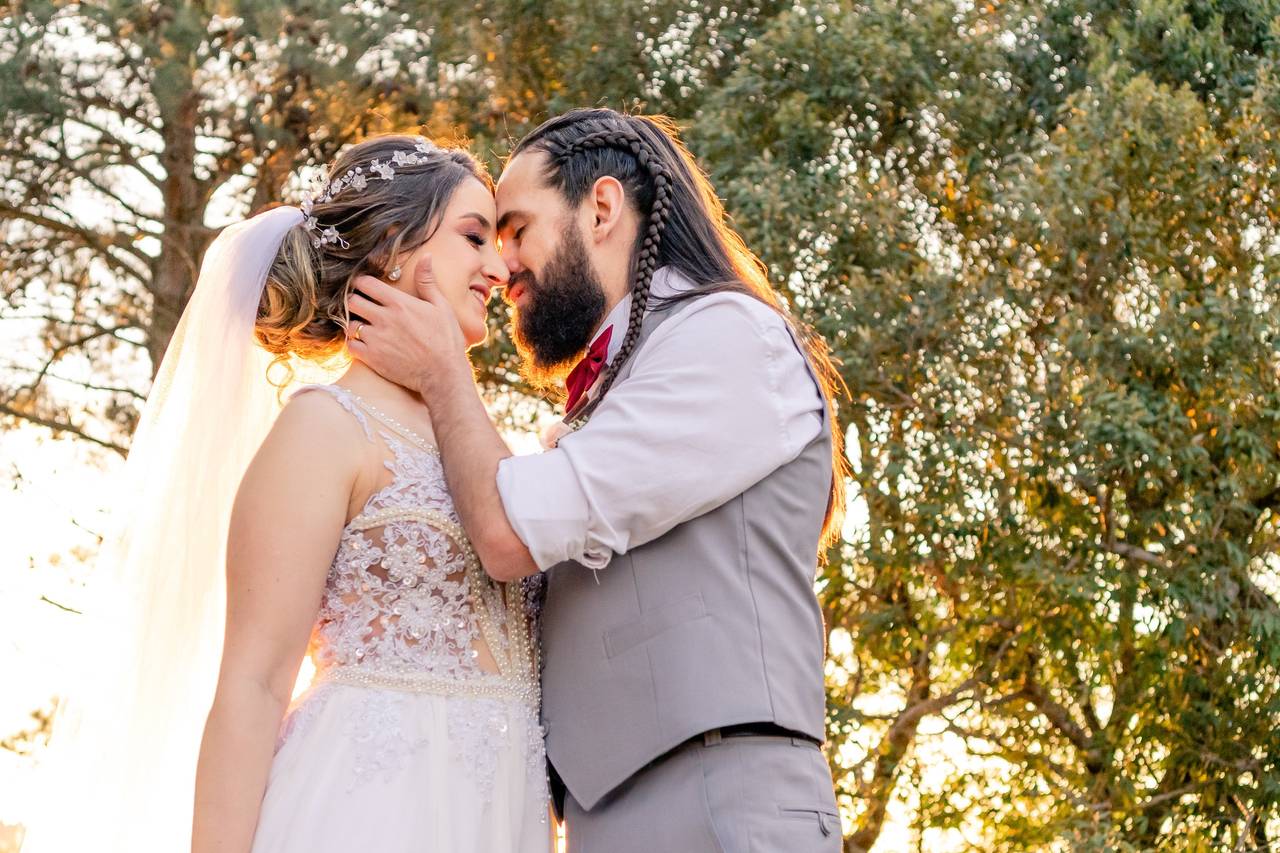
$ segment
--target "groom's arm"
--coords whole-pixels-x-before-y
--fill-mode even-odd
[[[495,580],[506,582],[537,573],[539,568],[508,520],[496,485],[499,462],[513,455],[491,421],[478,394],[469,362],[463,358],[422,375],[419,388],[430,409],[433,429],[440,449],[445,475],[456,510],[483,566]]]
[[[363,319],[358,338],[347,339],[350,352],[388,379],[420,393],[428,406],[451,497],[470,541],[486,571],[498,581],[510,581],[539,571],[530,553],[509,523],[496,487],[498,462],[512,455],[488,415],[478,395],[463,338],[452,310],[434,282],[429,256],[420,262],[414,273],[420,300],[368,275],[359,277],[349,304],[352,314]]]

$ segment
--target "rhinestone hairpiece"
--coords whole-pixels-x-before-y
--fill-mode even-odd
[[[415,144],[415,152],[396,150],[388,160],[373,160],[366,166],[357,166],[333,181],[321,184],[318,193],[303,200],[299,207],[304,215],[302,226],[312,234],[312,245],[318,248],[325,245],[335,244],[346,250],[350,247],[334,226],[323,226],[313,214],[314,205],[330,202],[346,189],[353,188],[359,191],[365,189],[371,180],[391,181],[398,167],[425,165],[431,162],[432,156],[439,153],[441,149],[424,139],[419,139]]]

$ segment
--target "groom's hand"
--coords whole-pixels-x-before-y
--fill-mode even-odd
[[[362,275],[357,278],[348,305],[352,320],[348,328],[348,347],[353,356],[366,363],[383,377],[428,396],[428,380],[448,371],[464,370],[469,382],[471,373],[465,354],[465,342],[453,311],[435,280],[431,264],[431,256],[421,258],[413,272],[418,299],[372,276]]]

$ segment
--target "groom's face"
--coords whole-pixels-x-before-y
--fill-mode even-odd
[[[559,191],[545,182],[546,154],[540,151],[529,151],[511,159],[497,186],[498,221],[501,252],[510,274],[504,297],[512,307],[512,337],[525,363],[526,376],[536,383],[557,382],[586,348],[605,313],[606,295],[582,235],[576,215]]]

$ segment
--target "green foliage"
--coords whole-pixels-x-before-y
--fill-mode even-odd
[[[123,452],[149,377],[157,367],[192,287],[201,256],[216,228],[231,218],[277,200],[298,168],[326,163],[341,146],[372,132],[424,125],[440,132],[439,104],[477,102],[477,79],[466,73],[470,50],[451,53],[436,39],[420,4],[313,2],[290,4],[255,2],[97,2],[70,4],[42,0],[11,4],[0,26],[0,133],[9,141],[0,152],[0,318],[38,328],[39,351],[8,359],[0,392],[0,416],[7,422],[34,421]]]
[[[696,136],[743,231],[790,290],[795,307],[833,341],[852,394],[841,413],[853,431],[857,491],[868,518],[828,568],[825,596],[832,628],[853,650],[832,662],[832,726],[853,757],[842,787],[856,821],[850,849],[871,846],[894,786],[905,780],[918,800],[917,829],[964,829],[977,849],[1199,849],[1260,846],[1280,814],[1277,719],[1280,707],[1277,509],[1280,505],[1280,237],[1277,230],[1277,8],[1258,3],[1004,4],[957,10],[955,3],[803,3],[777,17],[701,109]],[[939,741],[971,755],[944,774],[925,772]]]
[[[496,169],[512,141],[552,112],[594,103],[673,114],[794,311],[830,340],[851,394],[839,404],[855,464],[853,520],[820,581],[831,635],[830,726],[851,851],[873,846],[895,797],[906,805],[922,848],[1122,850],[1265,849],[1280,827],[1280,285],[1280,4],[1273,0],[1042,0],[974,5],[939,0],[732,3],[556,0],[552,2],[345,5],[189,4],[28,4],[0,26],[22,37],[0,53],[0,100],[9,147],[0,159],[6,227],[0,279],[9,294],[64,293],[49,352],[80,315],[160,352],[164,334],[160,280],[189,285],[215,199],[241,211],[275,197],[287,174],[367,132],[411,125],[468,138]],[[492,391],[520,387],[510,346],[502,339],[481,357],[482,376]],[[95,35],[78,59],[52,49],[50,32],[70,18]],[[76,219],[66,205],[121,194],[106,221]]]

